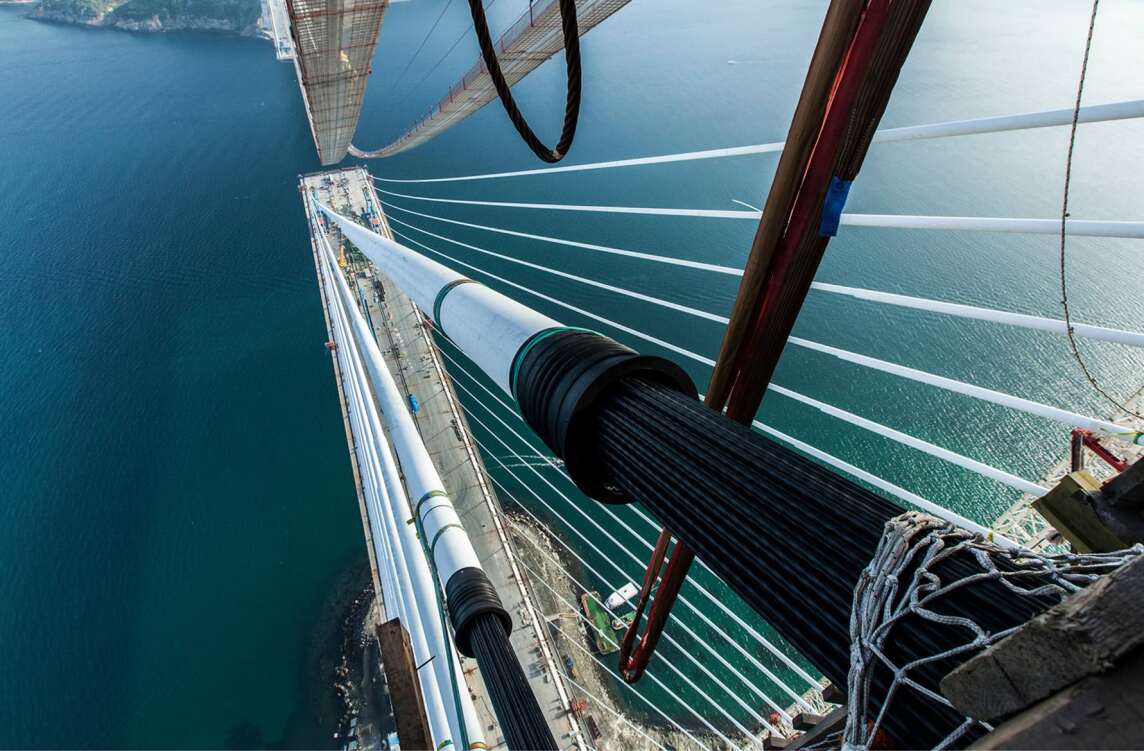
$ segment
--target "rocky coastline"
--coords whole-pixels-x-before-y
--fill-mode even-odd
[[[35,6],[28,15],[32,19],[48,22],[85,26],[92,28],[105,28],[144,33],[158,33],[188,31],[234,34],[247,37],[262,37],[265,33],[258,22],[259,14],[244,13],[239,16],[223,17],[191,13],[173,12],[167,8],[160,8],[152,12],[142,12],[134,7],[132,0],[119,3],[113,2],[101,7],[63,2],[47,2],[32,0],[26,3]],[[13,0],[0,0],[6,3]]]

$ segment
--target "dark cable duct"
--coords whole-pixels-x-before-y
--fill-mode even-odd
[[[497,717],[509,748],[523,751],[557,749],[557,745],[549,729],[547,722],[502,626],[495,617],[487,614],[476,619],[473,624],[471,636],[474,653],[481,668],[481,674],[493,706],[498,708]]]
[[[508,747],[520,751],[554,751],[557,747],[548,725],[547,719],[530,687],[509,640],[512,628],[512,618],[503,606],[493,584],[483,570],[478,568],[462,568],[451,577],[446,586],[446,599],[458,649],[464,655],[475,658],[481,670],[481,675]]]
[[[899,506],[698,402],[693,388],[680,369],[664,359],[641,355],[599,334],[566,329],[540,338],[521,359],[516,396],[526,421],[565,463],[578,488],[604,502],[638,501],[693,551],[788,642],[838,686],[847,686],[850,654],[850,619],[855,585],[877,548],[887,521],[903,512]],[[1056,602],[1055,597],[1021,598],[997,582],[987,581],[956,591],[943,600],[942,613],[965,615],[992,632],[1016,626]],[[934,747],[963,719],[910,690],[900,690],[885,728],[904,747]],[[912,615],[896,627],[891,657],[900,663],[941,654],[952,647],[951,635]],[[920,682],[935,691],[941,678],[970,654],[930,664],[915,673]],[[942,575],[958,579],[981,571],[973,559],[952,557],[937,568]],[[874,686],[887,687],[890,676],[874,671]]]
[[[638,500],[688,545],[772,627],[837,685],[846,686],[850,654],[850,617],[855,583],[875,552],[887,521],[904,510],[848,480],[704,406],[688,396],[651,380],[635,377],[617,382],[597,404],[598,458],[621,491]],[[999,583],[987,582],[949,595],[943,613],[968,616],[991,632],[1021,624],[1056,601],[1047,597],[1038,602],[1016,597]],[[885,724],[892,736],[907,747],[933,747],[961,722],[961,716],[905,689],[895,696],[896,708]],[[936,639],[930,624],[917,619],[900,627],[894,645],[899,663],[944,652],[954,645]],[[937,690],[939,680],[962,659],[934,663],[919,672],[928,688]],[[953,558],[942,572],[959,579],[979,570],[971,560]],[[885,672],[874,680],[889,684]]]

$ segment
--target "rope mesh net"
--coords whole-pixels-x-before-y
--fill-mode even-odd
[[[1002,585],[1013,597],[1035,601],[1050,598],[1059,599],[1072,594],[1144,552],[1144,545],[1113,553],[1044,555],[1027,550],[1005,551],[976,535],[935,517],[917,512],[906,512],[889,521],[873,558],[861,575],[855,589],[850,627],[851,664],[848,676],[848,717],[841,744],[844,749],[865,750],[875,746],[887,718],[895,711],[895,698],[908,691],[942,708],[955,709],[931,681],[918,677],[924,667],[958,661],[1003,639],[1020,626],[990,630],[963,613],[953,614],[946,607],[952,594],[979,588],[986,582]],[[925,621],[930,628],[945,633],[945,649],[906,661],[896,658],[894,647],[903,623]],[[955,747],[992,728],[988,724],[965,716],[935,748]],[[972,570],[944,565],[954,559],[976,563]]]

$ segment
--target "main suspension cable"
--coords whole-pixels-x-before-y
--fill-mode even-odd
[[[697,592],[751,636],[755,641],[812,687],[817,688],[819,684],[810,674],[725,604],[720,597],[707,590],[698,580],[692,580],[691,584]],[[797,704],[808,711],[814,710],[800,696],[789,688],[750,652],[744,649],[721,627],[710,620],[701,608],[692,605],[687,598],[681,596],[680,601],[707,626],[725,639],[746,659],[762,672]],[[438,349],[449,361],[517,420],[524,424],[518,412],[508,405],[485,386],[463,365],[443,349]],[[462,384],[454,380],[454,384],[465,391],[483,407],[506,429],[519,440],[531,448],[535,448],[531,441],[506,423],[478,396],[473,394]],[[603,506],[601,510],[642,545],[650,551],[653,546],[609,507]],[[591,518],[563,492],[550,485],[553,490],[578,513],[590,522]],[[633,514],[658,531],[658,526],[637,505],[630,505]],[[575,487],[574,482],[562,467],[557,469],[557,474]],[[624,546],[618,546],[639,565],[640,560]],[[700,564],[713,578],[718,576],[701,560]],[[532,466],[528,465],[541,480],[549,484]],[[524,485],[528,486],[514,473],[509,472]]]
[[[582,81],[578,23],[575,0],[559,0],[567,75],[565,111],[561,135],[555,147],[550,149],[538,138],[517,106],[500,65],[481,0],[469,0],[474,27],[483,60],[505,110],[521,137],[537,157],[548,163],[555,163],[562,160],[572,145],[577,127],[581,100],[581,85]]]
[[[625,580],[630,580],[630,575],[620,567],[617,562],[607,555],[564,517],[557,515],[556,510],[530,487],[516,472],[509,468],[480,439],[475,439],[477,444],[504,470],[531,493],[550,513],[558,516],[581,541],[612,566]],[[783,717],[790,719],[785,710],[757,686],[749,681],[736,669],[731,664],[726,662],[711,645],[703,641],[686,623],[680,622],[681,628],[699,643],[716,659],[721,661],[738,678]],[[748,710],[753,713],[730,688],[720,681],[692,654],[686,650],[668,633],[668,643],[672,644],[716,684]],[[591,573],[613,589],[618,589],[606,577],[602,575],[561,539],[522,505],[526,512],[572,555]],[[786,693],[796,702],[806,703],[772,672],[764,668],[764,673],[769,680]],[[641,561],[617,540],[606,533],[589,517],[584,516],[597,527],[597,531],[609,538],[613,545],[627,553],[636,565],[641,565]],[[467,410],[469,419],[478,424],[504,446],[509,446],[488,425]],[[543,481],[577,511],[582,511],[573,501],[541,477]],[[478,401],[502,425],[508,426],[482,402]],[[717,630],[730,644],[735,643],[725,631]],[[457,384],[472,398],[477,398],[461,384]],[[677,672],[674,666],[665,661],[669,668]],[[758,721],[765,722],[762,718],[755,716]],[[512,429],[507,428],[519,437]],[[722,712],[723,708],[716,706]],[[605,610],[612,611],[605,606]],[[807,706],[808,711],[812,707]]]

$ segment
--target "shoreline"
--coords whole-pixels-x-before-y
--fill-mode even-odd
[[[0,6],[30,7],[31,11],[25,14],[24,18],[39,22],[101,30],[110,30],[148,34],[187,32],[216,34],[243,38],[262,39],[273,43],[272,35],[263,24],[264,16],[260,13],[258,19],[252,23],[240,26],[232,20],[202,16],[175,16],[163,21],[157,13],[145,19],[127,19],[114,17],[115,8],[99,16],[85,18],[68,12],[44,10],[40,0],[0,0]]]

